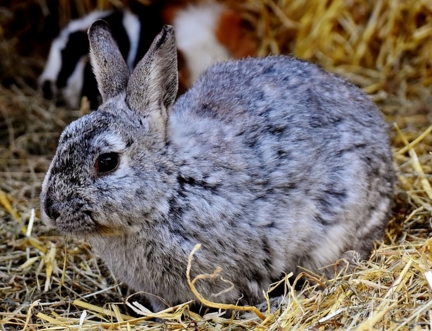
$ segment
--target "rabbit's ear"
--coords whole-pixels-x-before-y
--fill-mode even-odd
[[[166,121],[168,116],[167,112],[174,102],[177,94],[178,86],[177,52],[175,38],[174,27],[165,25],[162,30],[156,37],[146,54],[133,71],[127,87],[127,95],[126,100],[130,108],[136,111],[143,116],[152,115],[161,116]],[[157,112],[160,114],[153,114]]]
[[[92,24],[88,30],[88,34],[90,47],[90,58],[92,67],[98,84],[98,88],[104,102],[108,99],[115,96],[121,92],[126,88],[129,77],[129,70],[123,58],[115,41],[112,36],[109,26],[104,20],[97,20]]]

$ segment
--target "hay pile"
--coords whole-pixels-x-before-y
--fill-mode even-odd
[[[3,330],[148,330],[157,328],[202,330],[243,329],[258,328],[262,330],[307,329],[315,330],[348,329],[422,330],[432,328],[432,240],[429,235],[432,224],[432,134],[432,2],[424,0],[412,1],[394,0],[309,0],[266,0],[224,1],[243,13],[260,42],[258,54],[289,53],[317,63],[346,77],[363,88],[381,108],[392,127],[394,159],[399,181],[395,197],[394,215],[386,232],[383,243],[378,243],[369,259],[351,273],[342,273],[334,279],[324,280],[325,290],[306,284],[300,292],[287,285],[287,305],[275,313],[264,313],[263,320],[251,313],[249,319],[241,321],[216,313],[201,316],[188,311],[188,303],[155,315],[138,306],[132,309],[124,302],[129,293],[91,253],[87,244],[63,237],[46,229],[39,220],[38,196],[42,179],[55,150],[57,138],[66,124],[79,116],[79,112],[60,108],[42,99],[35,89],[34,81],[41,70],[52,31],[40,25],[41,18],[50,10],[56,23],[62,25],[70,18],[96,7],[123,6],[121,1],[38,1],[10,1],[8,7],[0,7],[0,204],[0,323]],[[43,35],[40,44],[32,42],[37,34]],[[40,16],[30,19],[30,10]],[[146,321],[155,316],[161,319]],[[132,304],[136,297],[127,300]]]

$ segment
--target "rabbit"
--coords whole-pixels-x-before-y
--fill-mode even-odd
[[[191,269],[191,277],[212,272],[221,267],[221,277],[196,282],[196,289],[206,298],[220,302],[252,305],[261,302],[270,284],[291,272],[298,274],[301,267],[325,275],[326,267],[354,252],[362,258],[367,258],[375,241],[380,239],[389,220],[395,178],[386,123],[378,109],[359,88],[311,63],[283,55],[220,62],[208,68],[191,88],[176,101],[177,85],[176,43],[173,26],[165,25],[137,67],[130,73],[106,22],[98,20],[88,29],[91,62],[104,103],[97,110],[71,123],[61,135],[56,153],[43,181],[40,199],[41,219],[62,233],[86,239],[115,275],[133,290],[148,292],[153,311],[159,311],[166,307],[164,302],[173,305],[195,299],[187,283],[186,272],[189,255],[197,243],[203,246],[195,253]]]

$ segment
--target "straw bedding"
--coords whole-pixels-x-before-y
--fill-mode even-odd
[[[382,242],[377,243],[369,259],[348,272],[342,272],[334,279],[322,279],[320,288],[309,281],[316,277],[307,272],[300,276],[306,283],[301,290],[296,290],[286,281],[286,302],[277,312],[249,313],[247,320],[240,320],[230,314],[223,314],[224,305],[219,312],[196,314],[188,310],[188,303],[154,315],[141,306],[132,304],[136,299],[91,252],[88,245],[59,235],[41,224],[38,207],[38,196],[44,174],[54,153],[58,136],[67,123],[79,117],[87,109],[75,110],[65,109],[43,99],[35,86],[36,77],[41,71],[51,37],[70,19],[93,9],[128,5],[119,1],[11,1],[4,7],[0,7],[0,302],[0,324],[3,330],[148,330],[152,329],[231,330],[257,329],[264,330],[306,329],[313,330],[352,329],[361,330],[432,330],[432,241],[430,235],[432,224],[432,105],[432,2],[424,0],[411,1],[395,0],[309,0],[266,0],[224,1],[240,12],[248,22],[249,31],[259,42],[258,55],[263,56],[272,53],[291,54],[318,63],[327,69],[346,77],[364,89],[381,108],[390,126],[398,182],[393,215]],[[44,26],[44,15],[51,12],[50,19]]]

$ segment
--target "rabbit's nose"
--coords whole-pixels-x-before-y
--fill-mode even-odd
[[[51,220],[56,220],[60,215],[60,213],[58,209],[58,204],[55,204],[52,198],[47,197],[44,202],[44,206],[45,212]]]

